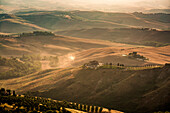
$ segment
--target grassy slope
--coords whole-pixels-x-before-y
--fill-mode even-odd
[[[92,41],[88,39],[83,39],[71,37],[68,37],[56,35],[57,36],[26,36],[19,38],[17,36],[15,37],[4,37],[6,38],[0,37],[0,49],[1,47],[0,54],[3,55],[13,55],[32,54],[43,54],[62,55],[67,54],[71,52],[74,52],[91,48],[98,48],[107,47],[111,46],[108,44],[110,44],[114,45],[111,43],[107,43],[104,41],[100,41],[94,40]]]
[[[165,19],[164,18],[160,18],[160,16],[154,16],[156,15],[151,16],[146,14],[145,17],[149,17],[147,19],[143,18],[140,18],[142,17],[134,14],[124,13],[107,13],[95,11],[90,11],[92,12],[86,11],[76,11],[72,14],[74,14],[81,17],[86,18],[90,20],[94,20],[110,22],[116,23],[121,25],[125,25],[131,27],[145,27],[154,28],[158,28],[162,29],[162,28],[166,29],[170,28],[168,27],[169,23],[165,22]],[[162,14],[161,16],[168,18],[170,15],[166,14]],[[157,19],[152,19],[155,18]]]
[[[67,31],[55,32],[58,34],[62,34],[62,35],[78,37],[82,38],[97,39],[107,40],[126,43],[138,44],[142,44],[147,45],[147,42],[153,42],[166,43],[170,43],[170,39],[169,38],[170,32],[168,31],[154,31],[150,30],[134,29],[117,29],[99,28],[92,28],[94,29],[89,29],[73,30]]]
[[[134,15],[141,18],[146,19],[150,19],[160,22],[169,23],[170,19],[170,17],[169,19],[170,14],[157,13],[153,14],[155,13],[148,14],[138,13],[133,13],[133,15]],[[167,10],[168,10],[168,9],[167,8]]]
[[[16,13],[16,15],[22,18],[31,22],[32,23],[51,30],[57,30],[55,31],[62,30],[71,29],[100,28],[115,28],[138,27],[145,27],[163,29],[169,29],[169,24],[167,20],[167,18],[170,16],[167,14],[162,14],[161,17],[156,15],[142,15],[123,13],[109,13],[93,11],[72,11],[68,12],[64,11],[29,11],[27,12],[20,12]]]
[[[123,25],[112,24],[104,22],[92,21],[87,20],[89,19],[82,18],[78,16],[73,14],[70,12],[42,12],[40,13],[32,13],[24,15],[17,15],[20,17],[33,23],[34,24],[38,25],[42,27],[44,27],[51,30],[61,30],[76,29],[87,28],[100,27],[117,28],[127,27]]]
[[[165,95],[165,98],[169,98],[167,90],[168,90],[168,86],[169,84],[168,80],[168,76],[170,73],[169,69],[164,69],[162,70],[158,69],[154,69],[156,70],[134,71],[126,72],[107,70],[99,70],[95,71],[89,70],[81,70],[76,73],[72,79],[62,82],[62,81],[57,84],[56,85],[60,86],[42,94],[45,96],[49,96],[50,94],[52,98],[67,98],[73,101],[78,101],[80,102],[93,104],[102,105],[123,111],[132,112],[137,112],[135,111],[141,112],[161,110],[168,110],[167,106],[169,102],[168,100],[160,98]],[[153,91],[157,90],[158,93],[154,94],[153,92],[151,95],[155,97],[154,102],[151,98],[148,103],[147,100],[143,99],[141,101],[141,97],[145,95],[145,94]],[[138,102],[145,103],[147,103],[147,106],[143,104],[139,104],[138,103]],[[156,100],[159,101],[159,104],[155,102]],[[149,96],[145,96],[145,98],[149,98],[150,94]],[[141,105],[142,105],[142,108],[146,108],[148,109],[141,109]],[[59,92],[56,96],[55,92]],[[63,85],[61,87],[61,84],[65,84]],[[59,90],[61,89],[66,89],[64,90]],[[163,71],[167,71],[166,73]],[[74,97],[71,96],[74,95]],[[69,92],[70,94],[67,93]]]
[[[167,47],[157,47],[159,48],[151,47],[115,47],[97,48],[98,49],[94,48],[90,49],[79,52],[78,52],[75,54],[74,55],[76,59],[75,58],[75,62],[73,62],[73,65],[77,66],[82,65],[84,64],[82,63],[86,63],[91,60],[97,60],[100,62],[104,62],[104,63],[108,62],[112,62],[114,64],[121,63],[125,64],[125,66],[129,65],[134,66],[138,65],[139,66],[149,63],[153,63],[160,64],[170,63],[170,55],[169,50],[170,52],[170,46],[165,46]],[[125,57],[121,56],[125,54],[127,55],[133,52],[139,52],[137,53],[144,56],[147,58],[149,58],[149,61],[147,62],[140,61],[132,59]]]
[[[65,30],[80,29],[101,28],[118,28],[141,27],[139,28],[144,27],[162,29],[169,29],[169,19],[168,21],[169,16],[168,14],[164,14],[158,15],[160,14],[155,15],[147,14],[141,14],[135,13],[131,14],[127,13],[109,13],[93,11],[69,11],[71,12],[63,11],[27,11],[23,12],[19,12],[13,15],[11,14],[1,14],[0,17],[1,18],[0,23],[1,31],[2,32],[14,33],[17,32],[26,32],[36,30],[47,30],[60,31]]]
[[[3,84],[2,87],[16,89],[19,91],[29,91],[27,90],[35,91],[39,90],[40,91],[46,91],[41,93],[36,93],[36,95],[41,96],[49,97],[60,100],[65,99],[69,101],[82,103],[93,104],[101,106],[108,107],[118,110],[133,113],[139,112],[137,113],[151,112],[161,110],[168,110],[167,106],[169,102],[168,98],[169,98],[168,92],[170,68],[165,66],[164,68],[133,71],[128,71],[108,69],[90,70],[83,70],[79,68],[72,68],[53,70],[45,71],[37,73],[27,76],[15,79],[4,81],[1,80],[0,83]],[[153,99],[150,97],[154,97]]]
[[[169,46],[162,47],[158,48],[150,47],[135,46],[126,44],[114,43],[106,41],[99,40],[85,39],[72,37],[62,36],[57,35],[55,36],[27,36],[20,38],[14,37],[10,37],[0,38],[0,45],[1,51],[0,49],[0,54],[4,56],[9,56],[14,55],[14,56],[26,54],[40,54],[44,56],[55,55],[60,56],[59,58],[59,62],[63,67],[64,63],[66,67],[71,65],[76,66],[82,65],[90,60],[97,60],[101,62],[111,62],[115,64],[119,62],[120,63],[122,63],[126,65],[143,65],[147,63],[148,62],[144,62],[131,59],[121,56],[124,54],[128,54],[131,52],[135,51],[144,56],[150,59],[149,62],[154,63],[163,64],[169,62],[170,62],[169,57]],[[69,62],[68,55],[69,53],[73,55],[76,58],[74,62]]]
[[[8,14],[1,14],[0,16],[1,20],[0,25],[3,29],[2,28],[1,32],[13,32],[11,33],[17,32],[21,32],[37,30],[45,30],[60,31],[64,30],[81,29],[102,28],[121,28],[138,27],[144,27],[162,29],[169,29],[169,24],[167,19],[169,16],[168,14],[156,15],[143,14],[139,14],[133,13],[135,14],[123,13],[109,13],[93,11],[69,11],[71,12],[63,11],[27,11],[25,12],[19,12],[14,15]]]

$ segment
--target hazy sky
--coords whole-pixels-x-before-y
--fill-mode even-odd
[[[91,10],[110,11],[114,11],[118,12],[118,11],[122,12],[126,12],[143,11],[151,9],[165,9],[170,8],[170,0],[0,0],[1,3],[5,2],[13,5],[9,7],[13,7],[13,8],[17,6],[21,8],[31,8],[53,10]],[[8,7],[4,6],[5,9],[5,7],[9,9]]]
[[[68,1],[70,3],[71,1],[72,5],[76,4],[74,5],[80,4],[78,5],[96,4],[94,5],[100,4],[115,5],[131,6],[132,7],[142,7],[147,9],[148,7],[148,9],[151,8],[149,9],[153,8],[157,9],[162,8],[169,8],[170,4],[170,0],[40,0],[43,1],[48,1],[52,3],[65,2],[67,5]]]
[[[118,4],[122,4],[131,5],[136,3],[144,3],[150,5],[155,4],[153,5],[157,4],[158,6],[161,5],[167,7],[165,6],[170,6],[170,0],[68,0],[71,1],[73,3],[80,2],[89,3],[93,3],[97,4],[101,3],[108,4],[115,4],[113,5]],[[62,1],[69,1],[67,0],[40,0],[43,1],[57,2]],[[135,4],[137,5],[139,4]]]

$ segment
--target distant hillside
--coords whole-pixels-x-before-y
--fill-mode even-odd
[[[23,13],[25,12],[20,12],[23,14],[17,14],[17,16],[18,16],[33,23],[33,24],[38,25],[45,28],[52,30],[63,30],[74,29],[91,28],[96,27],[105,28],[103,27],[110,28],[119,28],[126,27],[126,25],[121,25],[114,23],[111,24],[106,22],[98,21],[92,21],[85,18],[83,18],[77,15],[72,12],[56,11],[49,12],[37,11],[30,11],[28,14],[26,11],[24,15]]]
[[[149,13],[165,13],[170,14],[170,9],[149,9],[151,10],[147,10],[144,12]]]
[[[114,43],[103,41],[98,40],[80,39],[82,38],[68,37],[59,35],[42,33],[42,35],[40,31],[40,34],[32,33],[23,33],[20,35],[15,34],[11,35],[0,35],[0,55],[2,55],[7,56],[5,55],[13,56],[27,54],[36,54],[55,55],[63,55],[74,52],[91,48],[96,48],[109,47],[113,45],[114,45]]]
[[[0,7],[0,13],[4,13],[4,9],[1,9]]]
[[[161,22],[165,23],[169,23],[170,21],[170,14],[158,13],[150,14],[136,13],[138,12],[132,14],[134,14],[134,15],[140,18],[147,19],[153,19],[151,20]],[[168,8],[167,11],[168,13]],[[170,9],[169,10],[170,12]],[[165,9],[165,11],[166,11],[166,10]]]
[[[73,30],[67,31],[55,32],[58,34],[69,36],[79,37],[80,38],[97,39],[107,40],[115,42],[125,43],[141,45],[152,46],[156,46],[156,47],[169,45],[170,44],[170,40],[169,35],[170,35],[170,31],[159,31],[154,29],[144,28],[140,29],[134,28],[127,28],[117,29],[99,28],[92,28],[94,29],[89,29]]]
[[[153,14],[133,13],[111,13],[95,11],[46,11],[30,10],[26,10],[21,12],[17,12],[14,14],[0,14],[0,19],[1,17],[0,23],[0,27],[2,28],[0,32],[11,33],[26,32],[36,30],[41,30],[45,31],[49,30],[53,31],[74,30],[84,29],[101,28],[107,28],[111,29],[116,28],[153,28],[165,30],[168,30],[170,25],[169,21],[170,15],[168,14]]]
[[[113,28],[132,27],[145,27],[163,29],[169,29],[169,24],[168,20],[164,21],[166,20],[164,19],[169,19],[170,15],[166,14],[162,14],[159,16],[156,15],[150,16],[150,14],[144,14],[147,19],[145,18],[141,18],[141,16],[139,15],[127,13],[110,13],[94,11],[51,11],[47,12],[43,11],[29,11],[29,13],[27,12],[20,12],[16,13],[17,15],[18,16],[30,21],[37,25],[54,30],[60,30],[64,28],[65,29],[69,29],[69,25],[73,26],[72,27],[72,29],[91,28],[97,28],[95,27],[104,28]],[[44,23],[46,24],[41,24]],[[161,19],[160,17],[161,15]]]
[[[34,95],[46,97],[51,97],[51,98],[60,100],[65,99],[74,102],[90,104],[95,105],[102,106],[130,113],[144,113],[160,111],[168,111],[169,99],[169,86],[170,84],[169,79],[170,69],[167,65],[166,67],[153,69],[139,70],[138,71],[132,70],[127,71],[119,69],[100,69],[96,70],[88,69],[74,68],[56,69],[43,71],[16,79],[7,80],[5,81],[1,80],[0,83],[3,84],[2,87],[15,89],[20,92],[31,91],[35,91]],[[40,91],[39,94],[37,91]]]
[[[153,1],[155,0],[150,0],[147,2],[142,0],[134,1],[112,1],[107,1],[99,0],[98,2],[91,0],[82,1],[80,0],[63,0],[65,1],[57,0],[53,1],[49,0],[31,0],[27,1],[23,0],[1,0],[1,5],[3,5],[8,8],[5,9],[10,13],[16,10],[21,10],[21,11],[25,9],[32,9],[51,10],[55,10],[70,11],[74,10],[91,11],[97,11],[116,12],[131,12],[140,11],[144,11],[147,9],[156,9],[169,8],[169,1],[167,0],[163,1],[161,0]],[[29,7],[28,5],[29,3]]]
[[[75,56],[75,61],[71,63],[74,66],[78,66],[93,60],[96,60],[103,63],[108,63],[110,62],[114,64],[121,63],[122,63],[126,66],[143,66],[147,64],[159,64],[170,63],[170,55],[169,50],[170,52],[170,46],[167,46],[163,47],[157,47],[159,48],[151,47],[112,47],[98,48],[94,48],[77,52],[74,54],[72,55]],[[142,61],[134,59],[128,58],[128,56],[125,56],[132,52],[136,52],[141,55],[149,59],[148,61]],[[64,59],[65,56],[62,56],[61,59]]]
[[[0,32],[9,33],[18,33],[27,32],[31,31],[38,30],[46,31],[47,29],[39,27],[39,26],[32,24],[30,22],[23,20],[23,19],[11,14],[0,14]]]
[[[94,11],[76,11],[72,14],[74,14],[80,17],[88,19],[94,21],[100,21],[120,24],[121,25],[125,25],[131,27],[138,27],[143,28],[141,27],[146,28],[144,27],[152,28],[165,29],[169,29],[169,26],[170,22],[166,23],[163,21],[161,20],[165,19],[169,20],[170,16],[169,14],[163,14],[159,16],[153,15],[154,16],[154,20],[153,17],[149,15],[151,14],[144,14],[147,18],[147,19],[139,17],[141,16],[136,15],[133,13],[110,13]]]
[[[14,34],[10,35],[0,35],[0,55],[3,56],[8,57],[13,56],[15,57],[23,55],[23,54],[28,55],[32,55],[37,54],[43,56],[41,57],[48,56],[55,56],[59,57],[59,64],[64,67],[73,66],[79,66],[91,60],[98,60],[102,62],[123,63],[126,65],[134,65],[132,66],[140,65],[138,66],[144,65],[149,63],[162,64],[167,63],[165,62],[170,62],[169,58],[170,54],[169,55],[170,46],[160,47],[154,48],[156,47],[150,47],[135,45],[124,44],[120,43],[116,43],[109,41],[103,40],[87,39],[71,37],[59,35],[56,35],[52,33],[48,32],[37,32],[39,31],[32,33],[23,33],[19,35]],[[137,52],[142,55],[149,59],[150,60],[146,62],[127,58],[122,55],[127,55],[132,52]],[[70,56],[71,56],[75,57],[74,61],[70,63]],[[103,29],[97,29],[96,36],[98,31],[98,35],[101,32],[97,30],[102,30],[103,32]],[[96,33],[92,30],[91,29],[92,33]],[[105,36],[104,36],[100,38],[107,37]],[[94,38],[96,37],[93,34]]]

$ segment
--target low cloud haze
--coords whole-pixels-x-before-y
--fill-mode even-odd
[[[29,1],[21,0],[0,0],[1,8],[3,8],[10,11],[16,9],[14,10],[21,9],[28,9],[30,8],[48,10],[97,10],[102,11],[119,12],[128,12],[143,11],[153,9],[169,9],[170,4],[169,0],[129,0],[27,0]]]

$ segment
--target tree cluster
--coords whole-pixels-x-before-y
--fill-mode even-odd
[[[34,31],[31,33],[23,33],[19,34],[19,37],[32,36],[54,36],[56,35],[51,32],[43,31]]]
[[[6,71],[2,72],[0,72],[0,79],[7,79],[11,78],[18,77],[33,73],[34,72],[35,72],[41,68],[41,63],[38,61],[39,57],[32,56],[28,56],[24,55],[20,58],[16,58],[12,57],[10,58],[6,58],[0,57],[0,66],[5,66],[10,67],[10,69]]]

